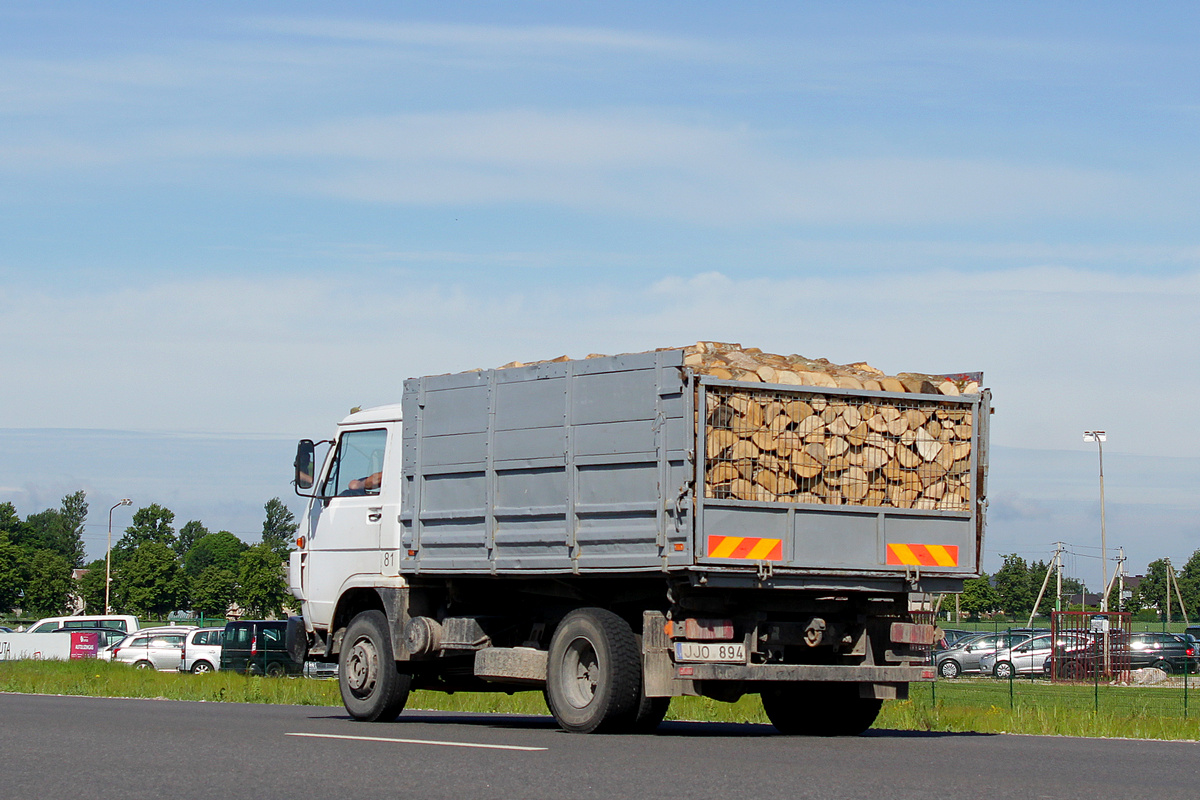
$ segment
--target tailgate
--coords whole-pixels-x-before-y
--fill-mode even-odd
[[[845,573],[944,575],[959,578],[977,575],[982,538],[989,392],[960,396],[879,392],[818,387],[750,384],[699,376],[697,453],[705,455],[697,472],[697,517],[695,551],[699,565],[768,565],[775,569],[827,570]]]

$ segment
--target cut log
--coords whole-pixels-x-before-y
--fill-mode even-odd
[[[758,486],[749,480],[742,478],[732,481],[729,485],[729,492],[732,497],[742,500],[756,500],[760,490]]]
[[[918,454],[927,462],[935,460],[942,449],[943,445],[931,436],[927,430],[920,428],[915,433],[915,448]]]
[[[824,443],[819,443],[815,442],[804,445],[804,450],[818,462],[823,466],[827,465],[829,461],[829,454]]]
[[[791,454],[791,464],[792,470],[798,477],[806,479],[814,478],[822,472],[824,465],[804,449],[794,449]]]
[[[795,433],[801,436],[805,436],[823,430],[825,426],[825,424],[819,415],[813,414],[799,421],[794,428]]]
[[[727,483],[736,479],[740,476],[738,469],[732,464],[728,462],[722,462],[713,466],[707,478],[707,482],[711,485]]]
[[[798,422],[812,415],[814,410],[811,405],[801,400],[793,400],[785,403],[784,412],[793,422]]]
[[[892,377],[884,377],[879,379],[882,391],[896,393],[902,393],[906,391],[904,384],[896,378]]]
[[[867,474],[861,467],[850,466],[843,475],[842,484],[842,493],[846,499],[855,502],[861,501],[866,497],[869,490],[869,482]]]
[[[863,458],[862,465],[865,470],[873,472],[880,469],[886,465],[891,459],[887,452],[880,448],[871,446],[867,446],[862,448],[861,454]]]
[[[739,439],[732,447],[729,452],[730,459],[754,459],[758,457],[760,452],[758,447],[749,439]]]
[[[839,436],[831,436],[827,438],[824,446],[827,453],[830,457],[837,457],[847,453],[850,446],[846,439]]]
[[[708,431],[706,446],[706,450],[707,456],[710,460],[718,457],[739,440],[738,436],[729,430],[719,429]]]
[[[914,469],[922,463],[922,458],[916,453],[908,447],[901,446],[896,449],[895,458],[901,466],[907,469]]]
[[[849,444],[854,447],[862,447],[866,442],[869,430],[867,423],[864,421],[858,424],[853,430],[846,434],[846,438]]]

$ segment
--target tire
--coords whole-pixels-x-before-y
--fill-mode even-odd
[[[133,668],[143,670],[154,670],[155,668],[152,662],[145,660],[141,660],[134,663]]]
[[[1082,662],[1072,660],[1064,663],[1060,671],[1061,677],[1070,680],[1081,680],[1085,678],[1087,674],[1087,670]]]
[[[993,669],[993,676],[997,678],[1006,680],[1015,677],[1014,670],[1012,663],[1007,661],[1001,661],[996,663]]]
[[[213,666],[207,661],[200,660],[195,662],[190,670],[194,674],[204,674],[213,672]]]
[[[952,659],[948,659],[938,664],[938,672],[941,677],[952,679],[958,677],[961,673],[961,667],[958,662]]]
[[[1168,675],[1172,674],[1173,670],[1169,662],[1165,660],[1160,660],[1151,665],[1152,666]]]
[[[665,705],[647,698],[644,704],[641,692],[641,660],[635,636],[628,623],[612,612],[598,608],[582,608],[569,613],[557,627],[551,640],[548,659],[546,696],[552,715],[564,731],[576,733],[610,733],[631,731],[639,725],[650,726],[660,708],[665,715]]]
[[[279,678],[285,676],[286,672],[286,668],[280,662],[271,662],[266,666],[265,675],[270,678]]]
[[[670,697],[648,697],[640,694],[639,706],[632,725],[632,731],[636,733],[651,733],[658,728],[668,712],[671,699]]]
[[[857,683],[785,683],[774,685],[760,692],[763,708],[768,718],[779,732],[786,735],[823,736],[854,736],[862,734],[873,724],[882,706],[882,700],[859,697]]]
[[[399,672],[393,655],[386,617],[380,610],[364,611],[353,618],[346,631],[339,656],[339,687],[345,708],[356,720],[376,722],[392,721],[401,713],[407,700],[411,684],[411,676]]]

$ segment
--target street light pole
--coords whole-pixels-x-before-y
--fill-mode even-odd
[[[110,508],[108,518],[108,530],[106,554],[106,572],[105,595],[105,614],[111,613],[110,598],[111,566],[111,549],[112,513],[115,508],[122,506],[127,506],[132,504],[132,499],[126,498],[121,500]]]
[[[1107,562],[1105,516],[1104,481],[1102,444],[1106,441],[1106,432],[1101,430],[1095,431],[1084,431],[1084,442],[1097,442],[1099,461],[1100,500],[1101,524],[1102,593],[1100,607],[1101,612],[1108,612],[1108,595]]]

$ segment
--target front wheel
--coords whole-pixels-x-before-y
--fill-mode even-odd
[[[1001,679],[1011,679],[1014,675],[1014,668],[1011,662],[1005,661],[1000,661],[994,666],[993,673],[994,677]]]
[[[636,637],[627,622],[612,612],[598,608],[584,608],[571,612],[559,624],[551,640],[548,659],[546,697],[554,718],[565,731],[579,733],[628,731],[640,726],[646,728],[660,721],[659,711],[665,714],[665,704],[651,700],[643,702],[641,691],[641,663]]]
[[[364,721],[392,721],[400,714],[407,700],[411,683],[411,676],[399,672],[393,655],[386,617],[380,610],[364,611],[355,617],[347,628],[339,656],[339,686],[344,705],[349,713],[356,719]]]
[[[945,678],[957,678],[961,672],[961,668],[959,664],[952,659],[948,659],[940,663],[938,669],[940,675]]]
[[[1172,672],[1171,664],[1165,660],[1160,660],[1151,665],[1169,676]]]

